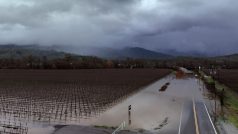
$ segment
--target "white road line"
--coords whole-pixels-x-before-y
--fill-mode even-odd
[[[184,103],[182,103],[182,108],[180,118],[180,122],[178,134],[182,133],[181,132],[181,128],[182,122],[183,111]]]
[[[215,134],[217,134],[217,132],[213,123],[211,119],[210,115],[204,102],[203,103],[204,105],[208,116],[214,130]]]

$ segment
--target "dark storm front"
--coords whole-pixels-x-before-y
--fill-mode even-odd
[[[51,71],[45,70],[0,70],[0,133],[11,133],[24,134],[28,133],[28,129],[35,123],[54,124],[80,124],[82,119],[88,119],[91,117],[96,117],[105,110],[122,100],[129,95],[137,91],[141,87],[147,85],[155,80],[164,76],[171,72],[168,70],[153,69],[141,70],[127,70],[129,69],[119,70],[114,69],[108,70],[96,70],[49,70]]]

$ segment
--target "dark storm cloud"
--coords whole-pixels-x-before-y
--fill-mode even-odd
[[[55,0],[0,0],[0,43],[34,44],[51,45],[57,44],[62,45],[87,46],[94,46],[121,47],[130,45],[144,47],[151,49],[176,49],[179,51],[191,51],[195,50],[213,53],[229,53],[238,52],[238,38],[236,37],[238,33],[238,1],[234,0],[144,0]]]

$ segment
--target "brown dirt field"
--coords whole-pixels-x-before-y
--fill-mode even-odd
[[[229,87],[235,91],[238,92],[238,69],[219,69],[218,71],[217,69],[217,74],[215,75],[214,76],[215,79]],[[209,69],[205,70],[205,73],[209,75],[209,70],[207,70]]]

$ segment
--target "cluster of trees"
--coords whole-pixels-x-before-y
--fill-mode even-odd
[[[19,59],[8,58],[0,59],[0,68],[5,69],[71,69],[90,68],[103,68],[110,67],[110,65],[108,62],[108,61],[100,59],[96,57],[91,57],[77,56],[79,57],[72,56],[69,54],[64,54],[66,55],[62,58],[49,59],[45,56],[41,57],[42,58],[37,57],[33,57],[32,55]]]
[[[176,59],[171,61],[171,62],[176,64],[176,66],[181,66],[185,67],[189,69],[198,69],[199,66],[205,68],[216,68],[233,69],[238,69],[238,60],[226,60],[224,59],[222,60],[214,58],[185,58],[181,59]]]
[[[181,66],[185,67],[189,69],[196,69],[200,66],[204,68],[218,67],[223,68],[238,68],[238,61],[219,60],[200,58],[179,58],[167,59],[155,60],[135,59],[131,59],[129,58],[121,60],[111,60],[101,59],[96,57],[86,56],[73,56],[69,54],[64,54],[66,55],[62,58],[49,59],[45,56],[40,58],[38,57],[33,57],[32,55],[19,59],[8,58],[0,59],[0,68],[3,69],[75,69],[102,68],[173,68],[177,66]]]
[[[0,59],[0,68],[3,69],[83,69],[104,68],[167,68],[169,67],[166,60],[153,60],[133,59],[129,58],[121,60],[108,60],[90,56],[73,56],[69,54],[65,54],[64,58],[59,58],[49,59],[45,56],[40,58],[39,57],[35,57],[31,55],[27,56],[23,58],[13,59],[15,58],[4,58]]]

